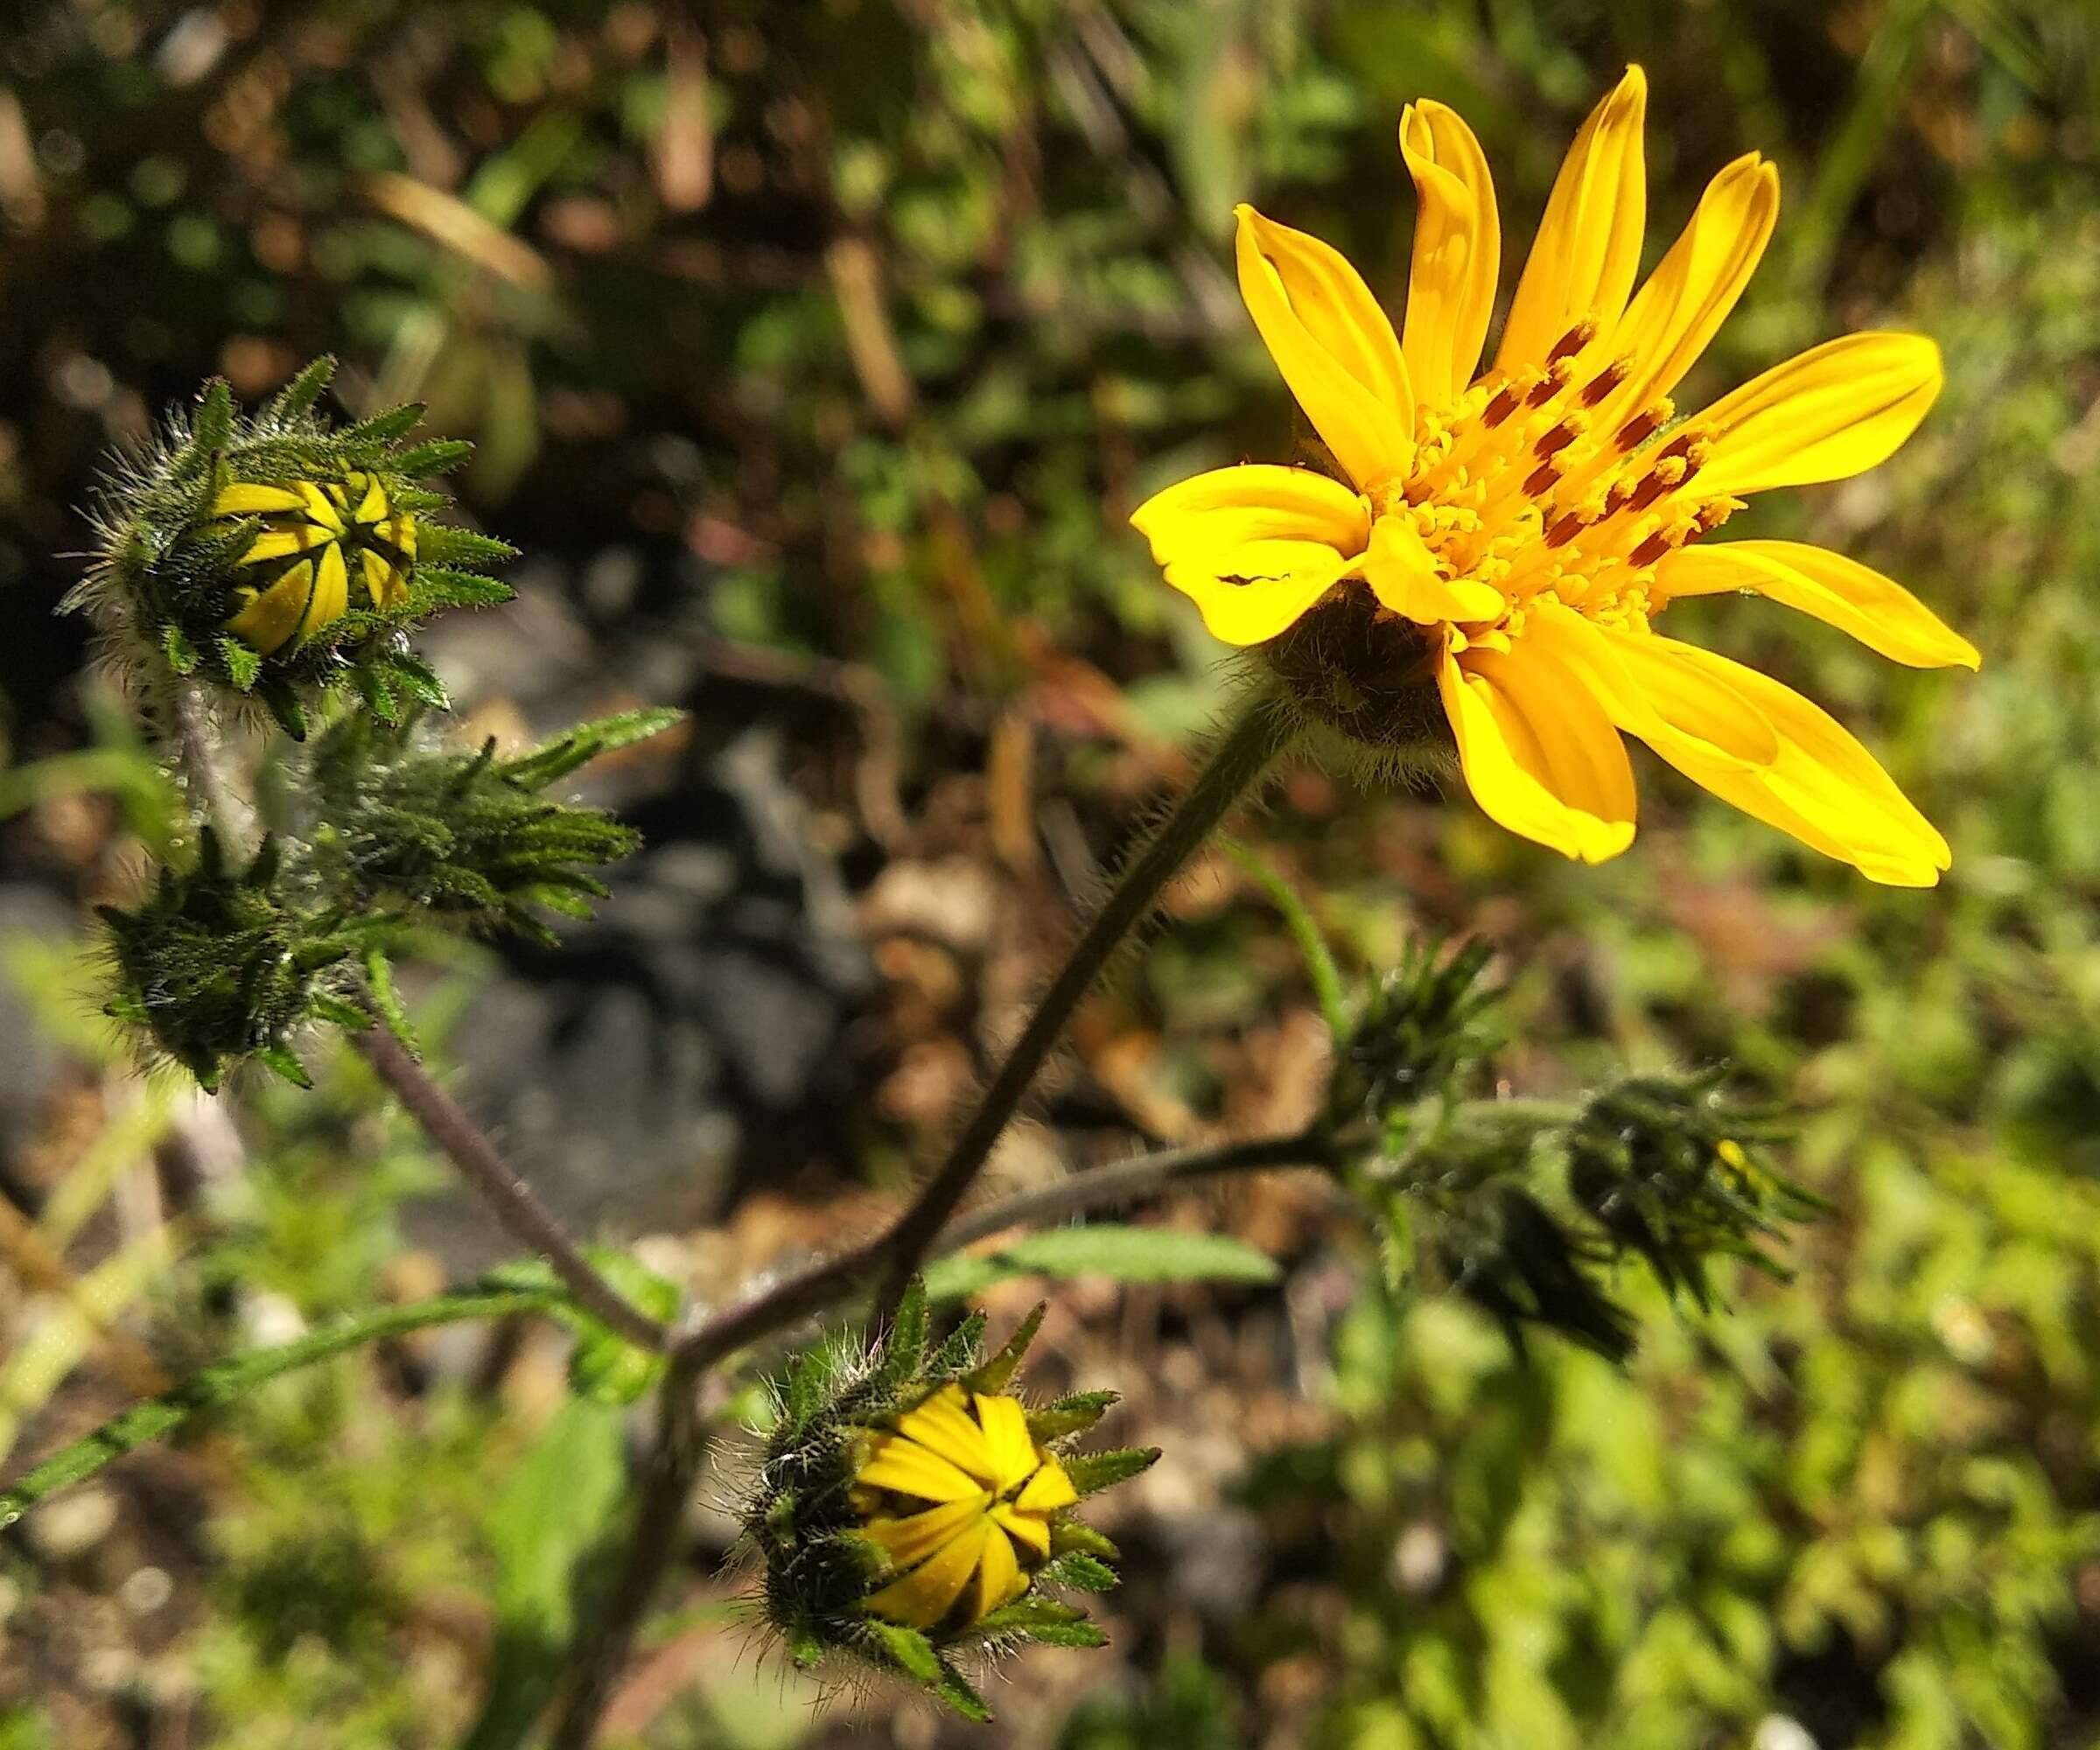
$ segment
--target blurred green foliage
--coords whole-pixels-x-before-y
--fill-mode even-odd
[[[1793,1171],[1836,1208],[1795,1248],[1796,1281],[1725,1283],[1732,1314],[1683,1320],[1628,1272],[1643,1345],[1628,1374],[1543,1341],[1522,1368],[1487,1322],[1451,1303],[1398,1304],[1368,1268],[1335,1341],[1336,1434],[1254,1458],[1241,1494],[1293,1572],[1325,1577],[1334,1610],[1287,1587],[1228,1626],[1183,1618],[1151,1692],[1094,1698],[1065,1731],[1074,1750],[1251,1742],[1273,1727],[1363,1750],[1797,1745],[1925,1749],[2062,1750],[2100,1741],[2100,21],[2059,0],[956,0],[717,4],[102,4],[38,6],[0,48],[0,565],[22,634],[3,659],[18,746],[58,752],[88,738],[46,673],[78,655],[43,623],[96,455],[210,370],[266,390],[310,353],[339,351],[360,401],[427,396],[436,429],[480,439],[468,500],[521,546],[574,553],[612,541],[671,556],[678,586],[644,603],[666,637],[747,640],[871,665],[914,707],[1020,696],[1048,647],[1085,656],[1164,734],[1198,722],[1220,688],[1214,650],[1119,523],[1145,491],[1206,464],[1287,452],[1289,411],[1232,291],[1224,240],[1237,197],[1328,237],[1396,294],[1411,210],[1391,133],[1404,100],[1446,98],[1479,130],[1506,200],[1513,256],[1581,110],[1629,57],[1648,66],[1656,248],[1718,164],[1754,146],[1778,159],[1788,191],[1772,255],[1696,383],[1725,387],[1794,346],[1877,323],[1934,333],[1950,366],[1942,407],[1894,464],[1845,487],[1758,506],[1756,533],[1826,539],[1907,581],[1987,653],[1979,678],[1904,673],[1761,602],[1686,604],[1687,634],[1799,682],[1859,729],[1955,844],[1955,872],[1936,893],[1880,892],[1656,774],[1635,850],[1602,871],[1567,867],[1451,807],[1301,796],[1269,823],[1357,964],[1382,967],[1423,921],[1489,931],[1516,967],[1511,1072],[1526,1086],[1572,1086],[1614,1057],[1735,1060],[1768,1088],[1815,1102]],[[488,1503],[530,1497],[537,1463],[485,1404],[442,1401],[398,1426],[371,1356],[276,1390],[234,1425],[242,1471],[211,1522],[213,1606],[193,1663],[223,1745],[442,1744],[472,1726],[455,1657],[423,1606],[452,1586],[495,1591],[517,1648],[568,1609]],[[376,1175],[349,1119],[270,1096],[249,1219],[205,1256],[204,1280],[258,1282],[315,1317],[375,1292],[399,1164]],[[1227,990],[1243,1014],[1299,993],[1237,918],[1179,936],[1146,989],[1172,1039],[1177,991]],[[1270,1677],[1310,1656],[1319,1701],[1279,1713]],[[34,1702],[0,1713],[8,1750],[56,1741]],[[712,1711],[677,1743],[744,1742]]]

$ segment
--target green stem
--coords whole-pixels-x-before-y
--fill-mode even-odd
[[[1221,837],[1222,847],[1263,887],[1287,925],[1305,962],[1321,1013],[1333,1038],[1339,1042],[1348,1034],[1350,1023],[1341,979],[1333,954],[1305,901],[1280,872],[1246,845],[1230,836]]]
[[[1290,719],[1265,698],[1256,698],[1227,732],[1186,794],[1144,841],[1050,986],[940,1168],[881,1242],[886,1258],[884,1303],[892,1305],[917,1269],[928,1246],[960,1203],[1076,1007],[1128,935],[1150,915],[1168,881],[1270,768],[1293,735]]]
[[[495,1319],[572,1307],[569,1296],[553,1290],[469,1290],[368,1313],[281,1347],[245,1353],[199,1372],[157,1398],[135,1405],[31,1470],[0,1496],[0,1529],[10,1525],[50,1494],[88,1476],[146,1442],[168,1433],[200,1411],[218,1407],[284,1373],[327,1359],[365,1344],[424,1327],[467,1319]]]

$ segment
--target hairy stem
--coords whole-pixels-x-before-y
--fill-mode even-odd
[[[646,1348],[661,1351],[668,1340],[665,1327],[631,1305],[606,1281],[528,1186],[513,1172],[485,1135],[382,1022],[345,1036],[429,1137],[481,1194],[507,1230],[530,1250],[544,1257],[583,1308],[617,1334]]]
[[[201,821],[217,831],[231,856],[248,847],[253,813],[228,780],[220,757],[220,746],[208,702],[201,689],[187,681],[176,681],[168,697],[169,738],[177,767]]]
[[[1292,734],[1288,719],[1266,699],[1256,699],[1227,732],[1188,793],[1144,841],[1061,968],[940,1167],[880,1243],[886,1261],[885,1302],[893,1302],[940,1229],[954,1214],[1077,1006],[1127,936],[1150,915],[1167,882],[1269,769]]]
[[[945,1227],[928,1248],[928,1256],[945,1256],[1005,1229],[1045,1227],[1085,1212],[1126,1206],[1160,1194],[1182,1184],[1249,1172],[1286,1168],[1333,1169],[1334,1146],[1320,1131],[1313,1130],[1294,1134],[1164,1151],[1067,1176],[1050,1184],[1011,1195],[968,1212]]]

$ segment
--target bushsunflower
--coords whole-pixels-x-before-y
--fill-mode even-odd
[[[1475,136],[1452,108],[1424,101],[1403,112],[1399,144],[1419,198],[1404,322],[1400,336],[1349,262],[1319,240],[1238,207],[1238,281],[1255,325],[1334,467],[1242,465],[1201,474],[1157,494],[1133,516],[1172,584],[1194,599],[1213,634],[1235,646],[1259,646],[1306,709],[1369,746],[1417,739],[1443,719],[1478,804],[1503,827],[1589,863],[1619,854],[1634,836],[1636,792],[1621,734],[1634,736],[1712,792],[1883,884],[1930,886],[1950,861],[1947,844],[1858,740],[1816,705],[1760,672],[1653,630],[1673,598],[1732,591],[1756,592],[1822,619],[1900,663],[1978,666],[1978,652],[1900,585],[1844,556],[1797,542],[1707,540],[1753,493],[1848,477],[1881,463],[1915,429],[1942,386],[1938,349],[1922,335],[1868,332],[1820,344],[1679,422],[1670,396],[1740,297],[1771,234],[1779,202],[1776,169],[1752,152],[1715,176],[1681,234],[1636,291],[1645,212],[1643,74],[1634,66],[1586,119],[1560,170],[1489,367],[1476,376],[1497,292],[1501,230],[1488,170]]]
[[[1052,1518],[1080,1498],[1060,1460],[1035,1442],[1020,1401],[1008,1395],[965,1394],[960,1385],[942,1386],[874,1438],[855,1479],[855,1504],[864,1515],[858,1532],[880,1549],[895,1575],[864,1602],[864,1611],[891,1621],[927,1631],[975,1623],[1018,1598],[1052,1553]]]
[[[259,518],[260,529],[240,559],[242,567],[257,567],[258,582],[238,588],[239,611],[227,622],[226,630],[268,655],[295,640],[304,639],[342,618],[350,607],[353,566],[373,609],[383,612],[405,603],[416,550],[416,520],[412,515],[394,514],[382,483],[368,473],[354,472],[337,481],[292,481],[283,485],[234,484],[224,489],[213,505],[215,516]]]

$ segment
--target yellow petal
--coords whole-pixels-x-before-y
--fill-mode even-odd
[[[1367,579],[1381,603],[1392,612],[1421,624],[1492,620],[1502,615],[1506,605],[1502,593],[1474,579],[1447,580],[1439,576],[1435,560],[1414,527],[1403,517],[1389,516],[1379,519],[1371,531],[1368,549],[1355,569]]]
[[[1278,540],[1250,542],[1236,550],[1169,564],[1163,571],[1166,582],[1194,600],[1210,633],[1226,643],[1242,648],[1261,643],[1281,634],[1309,611],[1341,577],[1351,563],[1332,549],[1318,543]]]
[[[1875,466],[1896,450],[1916,428],[1939,392],[1943,375],[1937,346],[1925,336],[1873,332],[1843,337],[1821,345],[1760,375],[1709,408],[1693,424],[1712,444],[1711,457],[1693,481],[1698,493],[1741,495],[1777,487],[1839,480]]]
[[[350,477],[349,484],[354,489],[360,480],[367,481],[366,488],[354,511],[354,521],[366,524],[376,524],[387,516],[388,503],[383,486],[377,479],[354,474]]]
[[[1629,66],[1618,87],[1595,108],[1579,131],[1558,173],[1517,290],[1495,358],[1498,370],[1540,364],[1571,327],[1587,317],[1608,335],[1620,318],[1639,262],[1645,218],[1643,138],[1646,80],[1639,66]]]
[[[1369,512],[1363,497],[1335,480],[1308,469],[1252,465],[1212,471],[1164,490],[1138,508],[1131,522],[1147,538],[1169,584],[1195,600],[1212,634],[1237,647],[1263,642],[1286,629],[1337,581],[1369,535]]]
[[[1038,1466],[1037,1449],[1027,1426],[1026,1413],[1018,1401],[1008,1396],[976,1394],[974,1399],[978,1420],[990,1449],[995,1472],[994,1486],[1001,1494],[1027,1479]]]
[[[314,482],[302,481],[296,486],[303,500],[303,510],[316,524],[333,533],[340,533],[344,529],[343,509],[340,503],[340,487],[332,487],[326,492]]]
[[[895,1418],[896,1433],[915,1442],[987,1485],[993,1483],[997,1474],[991,1449],[982,1429],[968,1412],[961,1389],[951,1384],[942,1388],[909,1411]]]
[[[416,553],[416,519],[411,515],[402,515],[376,525],[375,533],[396,547],[404,557],[413,560]]]
[[[1680,745],[1657,745],[1656,751],[1711,791],[1827,854],[1852,863],[1870,878],[1889,886],[1932,886],[1951,860],[1946,842],[1902,794],[1870,752],[1831,717],[1792,690],[1746,667],[1702,651],[1700,663],[1720,677],[1772,726],[1778,742],[1773,760],[1760,771],[1709,762]],[[1667,646],[1674,641],[1651,636],[1649,642]]]
[[[258,592],[242,592],[248,598],[246,606],[227,623],[227,630],[265,654],[271,654],[295,637],[304,627],[314,585],[313,563],[304,560],[290,568],[267,589]]]
[[[1371,522],[1368,505],[1361,494],[1312,469],[1254,464],[1212,470],[1171,486],[1146,500],[1131,517],[1131,524],[1151,542],[1155,559],[1163,565],[1192,549],[1233,546],[1251,539],[1282,538],[1320,542],[1350,556],[1362,551]]]
[[[297,492],[284,487],[236,483],[222,490],[214,502],[214,514],[225,516],[278,514],[303,509],[304,500]]]
[[[1670,597],[1717,593],[1736,590],[1752,591],[1827,622],[1898,662],[1918,668],[1962,666],[1975,669],[1982,660],[1977,648],[1900,584],[1847,556],[1809,544],[1785,541],[1756,540],[1695,544],[1666,556],[1656,568],[1656,584]]]
[[[1051,1539],[1048,1519],[1041,1514],[1026,1514],[1004,1503],[992,1508],[990,1516],[1012,1538],[1026,1546],[1040,1558],[1046,1558],[1050,1553]]]
[[[1628,721],[1628,729],[1662,752],[1672,732],[1694,738],[1734,763],[1767,767],[1778,755],[1777,732],[1735,682],[1745,669],[1698,648],[1649,633],[1602,628],[1602,635],[1666,732],[1659,738],[1651,722]]]
[[[1418,207],[1402,343],[1403,355],[1414,390],[1432,407],[1454,398],[1466,388],[1479,361],[1497,289],[1500,263],[1500,221],[1489,169],[1475,136],[1454,109],[1424,100],[1404,108],[1398,132],[1402,153],[1417,190]]]
[[[1040,1467],[1015,1499],[1013,1508],[1022,1513],[1046,1514],[1077,1502],[1079,1496],[1062,1465],[1054,1457],[1045,1456]]]
[[[1468,673],[1448,654],[1438,668],[1438,684],[1468,788],[1486,814],[1508,830],[1583,862],[1597,863],[1624,851],[1634,834],[1631,821],[1606,821],[1572,806],[1550,792],[1544,777],[1549,769],[1533,732],[1504,695],[1487,678]]]
[[[868,1457],[855,1478],[862,1486],[888,1490],[934,1502],[953,1502],[983,1494],[990,1479],[980,1480],[916,1442],[896,1435],[886,1434],[876,1437]]]
[[[334,538],[328,531],[310,523],[302,523],[290,528],[266,528],[259,534],[242,556],[241,563],[245,564],[264,563],[309,551],[331,542]]]
[[[995,1524],[988,1524],[976,1573],[976,1584],[971,1614],[973,1620],[980,1620],[1009,1603],[1026,1589],[1027,1580],[1022,1572],[1013,1547],[1004,1532]]]
[[[882,1549],[896,1568],[909,1568],[929,1556],[990,1509],[992,1499],[990,1491],[980,1491],[974,1495],[900,1517],[880,1517],[869,1520],[860,1529],[862,1534]]]
[[[385,612],[405,601],[407,595],[407,581],[402,572],[382,556],[370,548],[361,550],[360,559],[366,588],[375,610]]]
[[[863,1606],[868,1613],[907,1626],[931,1630],[942,1622],[979,1564],[988,1537],[995,1533],[990,1519],[980,1517],[921,1564],[867,1599]]]
[[[322,552],[318,559],[316,582],[304,630],[311,633],[331,624],[342,617],[348,608],[348,573],[341,543],[331,542]]]
[[[1485,650],[1466,656],[1462,667],[1487,682],[1498,697],[1497,712],[1513,752],[1552,796],[1570,807],[1605,822],[1631,827],[1636,817],[1636,795],[1631,767],[1618,729],[1581,682],[1549,651],[1533,648],[1523,639],[1507,654]]]
[[[1600,428],[1609,429],[1676,387],[1719,328],[1749,281],[1771,235],[1779,205],[1777,168],[1752,152],[1725,167],[1709,184],[1685,228],[1633,299],[1610,342],[1610,353],[1631,360],[1631,374],[1595,415]]]
[[[1390,322],[1353,267],[1338,253],[1314,238],[1270,221],[1242,204],[1236,246],[1239,281],[1244,301],[1268,349],[1300,407],[1350,479],[1366,487],[1406,472],[1413,458],[1414,401],[1405,365]]]

